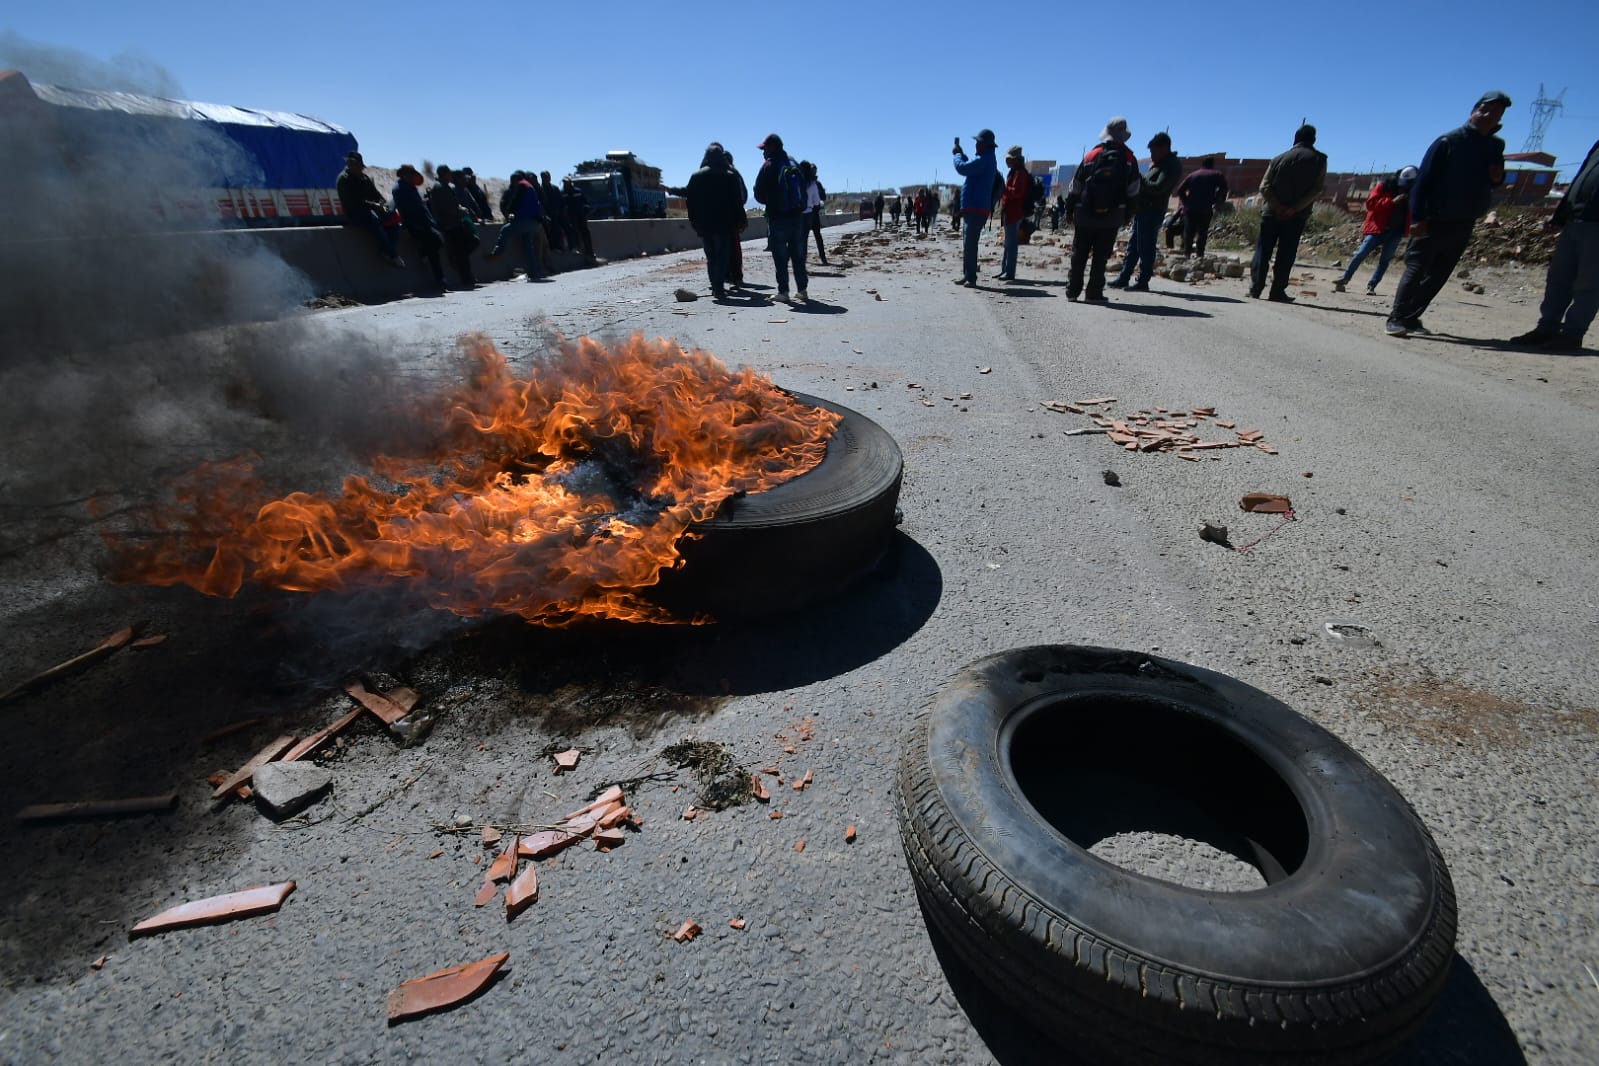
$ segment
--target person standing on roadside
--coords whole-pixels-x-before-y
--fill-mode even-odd
[[[1410,241],[1405,255],[1406,264],[1384,332],[1393,337],[1428,333],[1420,317],[1443,287],[1467,246],[1476,220],[1489,211],[1493,189],[1504,181],[1504,141],[1495,135],[1511,99],[1496,89],[1480,97],[1464,125],[1437,138],[1426,152],[1410,194]]]
[[[952,151],[955,171],[965,178],[962,187],[958,190],[959,204],[957,209],[965,227],[961,276],[956,282],[967,287],[976,287],[978,282],[978,255],[980,234],[991,212],[994,181],[997,175],[995,134],[985,127],[976,134],[975,158],[968,158],[956,137]]]
[[[790,303],[789,272],[792,264],[796,301],[802,305],[808,299],[805,257],[807,237],[802,227],[806,200],[804,184],[798,163],[787,154],[780,136],[772,132],[758,146],[763,153],[764,161],[755,181],[754,196],[766,208],[769,243],[774,262],[778,292],[775,299]]]
[[[820,183],[815,165],[808,161],[801,161],[801,168],[806,190],[806,206],[803,215],[803,230],[806,242],[814,234],[821,265],[828,265],[822,233],[823,213],[826,197],[825,187]]]
[[[873,206],[874,228],[881,227],[886,204],[885,196],[879,192],[875,197]]]
[[[482,222],[492,222],[494,217],[485,192],[476,179],[473,169],[469,167],[463,167],[456,175],[458,180],[456,184],[458,189],[464,192],[471,201],[471,211],[476,220]]]
[[[515,240],[521,245],[526,263],[526,277],[529,282],[539,280],[543,273],[536,245],[536,237],[541,231],[541,207],[536,189],[529,180],[525,172],[519,170],[512,173],[509,184],[501,199],[501,212],[505,219],[494,245],[486,258],[493,259],[500,257],[509,241]]]
[[[1032,191],[1032,176],[1028,173],[1022,147],[1018,145],[1010,147],[1005,158],[1007,171],[1002,199],[1004,238],[1001,267],[995,278],[1014,282],[1017,265],[1021,222],[1026,213],[1027,201]]]
[[[351,150],[346,157],[346,168],[339,176],[336,184],[342,212],[347,224],[357,226],[372,232],[386,261],[392,266],[401,267],[405,265],[397,250],[397,224],[390,225],[391,208],[379,193],[371,176],[366,173],[362,154]]]
[[[446,284],[439,252],[445,241],[419,189],[424,183],[424,176],[411,164],[405,163],[398,168],[396,184],[393,188],[393,202],[401,217],[401,224],[412,238],[428,267],[438,290],[443,290]]]
[[[720,142],[712,142],[705,151],[700,168],[690,178],[685,191],[689,222],[704,244],[708,276],[713,299],[719,302],[726,298],[725,281],[731,245],[736,236],[743,213],[740,184],[732,175],[726,163],[726,154]]]
[[[1379,182],[1369,193],[1366,202],[1363,238],[1342,276],[1333,282],[1335,291],[1342,293],[1364,259],[1374,250],[1380,249],[1379,263],[1366,289],[1366,295],[1373,295],[1407,229],[1408,215],[1408,192],[1418,173],[1417,167],[1407,166],[1394,175]]]
[[[742,252],[742,235],[748,226],[748,217],[746,207],[749,197],[748,186],[734,164],[734,158],[732,152],[724,152],[729,171],[738,184],[740,217],[734,237],[731,244],[727,282],[731,288],[740,289],[744,284],[744,278]]]
[[[426,197],[428,206],[444,239],[446,252],[464,287],[470,289],[477,287],[471,263],[471,256],[480,243],[470,210],[463,205],[458,186],[454,184],[455,174],[447,165],[436,166],[436,183],[430,187]]]
[[[1512,343],[1556,350],[1579,350],[1584,336],[1599,311],[1599,142],[1594,144],[1547,225],[1561,232],[1548,268],[1538,324],[1533,330],[1512,339]]]
[[[1082,295],[1089,302],[1108,302],[1104,293],[1106,263],[1114,247],[1116,235],[1126,219],[1142,184],[1136,158],[1126,144],[1131,135],[1126,119],[1119,116],[1112,119],[1101,132],[1098,144],[1086,154],[1073,176],[1066,201],[1067,220],[1074,225],[1072,255],[1066,292],[1068,300],[1075,301]],[[1084,288],[1085,265],[1088,269],[1086,294]]]
[[[900,196],[896,196],[890,203],[889,208],[892,224],[897,229],[899,224],[902,205],[902,200]]]
[[[587,202],[571,178],[564,178],[562,187],[561,197],[569,227],[576,238],[578,247],[584,257],[589,260],[594,260],[591,231],[589,227]]]
[[[1205,254],[1209,230],[1215,210],[1228,199],[1229,191],[1225,176],[1215,168],[1216,158],[1207,156],[1202,159],[1200,168],[1190,173],[1180,182],[1175,191],[1181,216],[1185,258]]]
[[[1147,145],[1151,153],[1149,170],[1141,177],[1140,189],[1135,205],[1128,252],[1118,277],[1108,284],[1113,288],[1124,288],[1130,291],[1147,292],[1155,264],[1159,232],[1169,198],[1181,178],[1181,164],[1171,149],[1171,138],[1163,130],[1152,137]],[[1133,281],[1135,266],[1138,271],[1137,281]]]
[[[1299,243],[1313,205],[1325,186],[1327,156],[1315,149],[1316,129],[1306,123],[1296,131],[1292,148],[1274,158],[1268,166],[1260,188],[1263,203],[1261,220],[1251,268],[1250,298],[1259,298],[1265,286],[1268,266],[1272,269],[1272,281],[1268,299],[1274,302],[1294,303],[1287,290]]]

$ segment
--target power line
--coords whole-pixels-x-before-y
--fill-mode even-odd
[[[1541,152],[1545,134],[1554,117],[1563,107],[1564,87],[1555,98],[1548,98],[1543,84],[1540,83],[1538,99],[1533,102],[1532,122],[1530,131],[1522,149],[1523,153]]]

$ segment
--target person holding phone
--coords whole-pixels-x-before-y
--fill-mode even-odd
[[[994,181],[997,175],[996,140],[992,130],[982,129],[976,136],[976,158],[969,158],[962,149],[959,137],[955,137],[953,150],[955,170],[965,179],[960,192],[960,212],[965,225],[962,275],[955,283],[968,287],[976,287],[978,278],[978,251],[980,235],[991,213]]]

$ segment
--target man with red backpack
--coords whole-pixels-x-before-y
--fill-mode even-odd
[[[766,208],[769,243],[775,266],[778,291],[776,300],[790,303],[789,268],[792,261],[797,303],[807,302],[806,236],[803,226],[806,196],[800,165],[786,154],[780,135],[771,133],[758,145],[765,159],[755,181],[754,198]]]
[[[1108,303],[1104,293],[1106,263],[1114,247],[1116,234],[1128,218],[1130,206],[1139,194],[1141,183],[1136,157],[1126,145],[1131,135],[1126,119],[1118,116],[1112,119],[1101,132],[1098,144],[1087,153],[1073,176],[1066,202],[1067,221],[1074,226],[1072,256],[1066,293],[1068,300],[1075,301],[1082,295],[1089,302]],[[1084,290],[1084,269],[1091,261],[1085,295]]]

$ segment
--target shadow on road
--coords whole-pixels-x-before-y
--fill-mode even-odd
[[[1195,302],[1240,303],[1244,302],[1241,298],[1220,296],[1162,288],[1156,290],[1152,290],[1152,294],[1164,297],[1170,297]]]
[[[805,303],[796,303],[791,306],[792,310],[797,313],[816,315],[830,315],[845,314],[849,309],[841,305],[826,303],[814,297],[808,297]]]
[[[1210,313],[1186,308],[1155,304],[1135,304],[1120,302],[1113,302],[1107,305],[1112,310],[1157,317],[1213,317]]]

